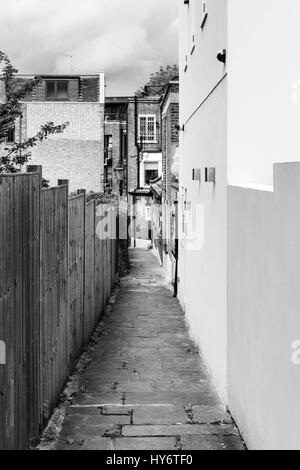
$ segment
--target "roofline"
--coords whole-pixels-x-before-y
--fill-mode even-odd
[[[155,95],[151,96],[137,97],[137,100],[140,102],[146,101],[144,102],[150,101],[154,101],[159,103],[161,99],[161,96],[157,95]],[[133,102],[135,101],[135,97],[133,96],[128,99],[128,102]]]
[[[96,74],[15,74],[14,76],[18,78],[33,78],[37,77],[46,78],[79,78],[83,77],[88,78],[88,77],[92,78],[99,77],[100,74],[104,74],[104,72],[100,72]],[[1,76],[3,76],[3,74],[0,75]]]
[[[174,85],[180,85],[180,81],[178,80],[171,80],[169,83],[165,93],[162,98],[161,103],[161,105],[162,109],[168,97],[171,93],[170,94],[170,90],[173,84]],[[179,91],[175,93],[178,94],[179,94]]]

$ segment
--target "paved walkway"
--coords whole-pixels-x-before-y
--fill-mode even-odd
[[[92,356],[93,362],[83,375],[82,391],[73,405],[69,407],[57,448],[72,450],[208,450],[243,449],[242,443],[238,433],[229,416],[223,409],[197,351],[189,336],[181,308],[166,285],[156,257],[152,252],[144,249],[132,249],[131,254],[132,269],[130,275],[122,279],[120,291],[110,313],[104,318],[102,335]]]

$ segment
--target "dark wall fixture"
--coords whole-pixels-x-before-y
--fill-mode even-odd
[[[226,49],[224,49],[218,53],[217,56],[218,61],[220,61],[220,62],[225,64],[226,62],[226,58],[227,54]]]

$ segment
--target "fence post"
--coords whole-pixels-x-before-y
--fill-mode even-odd
[[[26,170],[27,173],[39,173],[40,177],[41,180],[42,178],[42,166],[40,165],[27,165]]]

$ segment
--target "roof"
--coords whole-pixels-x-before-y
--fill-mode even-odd
[[[152,102],[159,103],[161,99],[161,96],[145,96],[141,97],[137,96],[137,101],[140,102]],[[128,102],[133,103],[135,102],[135,97],[130,97],[129,99],[128,97]]]
[[[152,194],[150,188],[138,188],[131,192],[129,192],[130,195],[137,196],[151,196]]]
[[[160,198],[162,197],[163,188],[162,187],[162,178],[161,176],[156,179],[150,182],[150,189],[152,193],[155,197]]]
[[[110,104],[127,104],[128,100],[132,97],[125,96],[121,96],[119,97],[106,97],[105,99],[105,103]]]
[[[17,74],[16,73],[15,78],[28,78],[28,79],[37,77],[46,78],[66,79],[85,78],[99,78],[99,72],[98,74]],[[101,72],[100,72],[101,75],[103,73]]]

